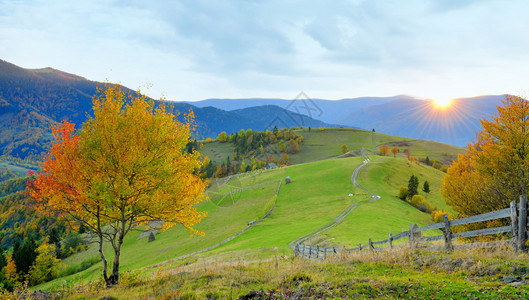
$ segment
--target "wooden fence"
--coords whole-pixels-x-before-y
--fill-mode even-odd
[[[521,197],[517,211],[516,206],[516,201],[512,201],[509,208],[478,215],[455,220],[449,220],[446,214],[444,217],[444,221],[422,227],[414,226],[410,223],[410,229],[394,236],[390,232],[387,239],[378,241],[369,240],[368,244],[365,245],[359,244],[357,248],[350,249],[333,247],[329,248],[307,245],[300,243],[296,243],[294,247],[295,255],[304,257],[308,259],[325,259],[333,255],[349,252],[369,250],[370,251],[378,251],[395,247],[401,247],[407,245],[411,248],[415,248],[418,244],[444,240],[443,250],[453,250],[452,239],[474,237],[505,233],[510,233],[511,237],[509,241],[515,251],[523,251],[525,248],[525,242],[527,239],[527,226],[529,226],[527,218],[527,195]],[[460,225],[464,225],[493,220],[503,219],[510,218],[510,225],[492,228],[488,228],[470,231],[453,233],[451,228]],[[422,237],[422,232],[429,230],[440,230],[443,234],[434,236],[428,236]],[[402,239],[407,239],[407,242],[394,243]]]

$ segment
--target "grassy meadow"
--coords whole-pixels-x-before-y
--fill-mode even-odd
[[[73,299],[181,299],[236,299],[240,297],[254,297],[258,299],[300,299],[304,298],[325,299],[351,298],[368,299],[526,299],[529,295],[529,286],[520,283],[529,279],[526,271],[529,266],[527,254],[515,254],[505,247],[486,250],[471,250],[448,252],[428,252],[417,250],[400,249],[382,253],[368,253],[334,257],[324,261],[317,260],[313,261],[289,256],[281,256],[265,260],[248,261],[239,259],[225,260],[210,258],[174,267],[160,267],[150,273],[132,271],[123,273],[122,283],[109,289],[102,287],[101,283],[88,283],[82,280],[73,281],[63,288],[58,295]]]
[[[396,234],[408,229],[410,222],[422,226],[432,223],[430,215],[419,211],[396,197],[399,187],[407,185],[409,177],[413,174],[419,177],[420,190],[425,179],[430,183],[431,193],[426,196],[428,201],[438,208],[451,211],[439,193],[443,172],[423,164],[408,162],[404,155],[382,157],[372,154],[378,151],[377,145],[367,151],[372,160],[360,172],[358,180],[362,186],[382,197],[378,201],[370,202],[370,196],[350,183],[353,170],[363,162],[362,158],[349,155],[340,156],[340,145],[344,143],[348,145],[351,154],[359,153],[361,148],[379,144],[401,141],[412,143],[416,141],[375,133],[361,130],[340,128],[336,129],[303,129],[304,143],[299,153],[291,156],[298,164],[271,170],[257,170],[211,181],[206,192],[210,200],[198,204],[198,209],[209,213],[195,228],[205,233],[193,236],[179,225],[165,231],[156,232],[156,241],[148,242],[146,238],[138,239],[143,227],[128,234],[122,247],[121,266],[125,283],[130,277],[147,276],[158,276],[161,269],[171,272],[184,268],[214,261],[216,266],[235,261],[251,269],[240,272],[255,272],[260,263],[279,258],[281,264],[298,260],[291,258],[292,253],[289,243],[328,224],[351,204],[357,203],[357,207],[338,225],[312,238],[308,242],[314,244],[354,247],[359,243],[366,244],[369,238],[376,240],[386,239],[389,232]],[[80,282],[86,283],[100,280],[101,263],[97,263],[83,271],[40,285],[36,289],[55,290],[63,288],[65,283]],[[63,261],[66,267],[75,268],[86,262],[97,260],[97,248],[94,243],[85,251],[74,254]],[[229,143],[206,143],[202,153],[221,159],[231,151]],[[239,236],[208,251],[191,256],[187,255],[224,241],[247,227],[250,222],[258,220],[276,203],[271,215]],[[429,149],[438,149],[430,157],[434,159],[447,149],[462,149],[446,145],[440,151],[434,143],[425,142],[422,147],[427,155]],[[246,284],[238,283],[237,294],[253,287],[252,281]],[[107,259],[112,260],[112,249],[106,246]],[[293,180],[289,185],[283,181],[287,175]],[[206,282],[226,275],[212,275]],[[262,287],[278,284],[269,281]],[[315,271],[319,272],[317,265],[310,264]],[[219,147],[207,150],[211,146]],[[301,266],[305,263],[295,262]]]
[[[426,141],[400,137],[360,129],[346,128],[310,128],[295,129],[296,134],[303,136],[303,142],[298,153],[293,154],[289,154],[289,160],[295,164],[305,163],[337,157],[343,154],[340,147],[345,144],[348,148],[348,150],[359,155],[359,149],[364,148],[372,154],[378,153],[378,148],[383,144],[387,144],[391,148],[396,147],[400,152],[399,156],[404,157],[404,151],[408,151],[417,158],[423,158],[427,156],[431,159],[435,159],[448,163],[457,158],[457,153],[464,153],[465,149],[451,145],[443,144],[431,141]],[[219,163],[225,162],[228,156],[234,158],[233,145],[229,143],[222,143],[215,141],[208,143],[204,143],[200,151],[204,155]]]

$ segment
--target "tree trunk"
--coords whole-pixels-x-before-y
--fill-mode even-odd
[[[103,277],[105,281],[107,287],[109,287],[112,285],[110,281],[108,276],[107,265],[107,261],[103,251],[103,239],[102,232],[98,232],[99,242],[99,253],[102,260],[103,268]]]
[[[123,243],[124,237],[126,233],[126,223],[122,221],[119,228],[119,232],[117,240],[114,244],[113,242],[112,245],[114,249],[114,258],[112,274],[109,278],[109,281],[111,285],[115,285],[119,283],[119,273],[120,259],[121,247]]]
[[[119,283],[119,269],[120,261],[119,263],[120,257],[120,252],[121,244],[117,244],[117,249],[114,249],[115,251],[112,274],[111,275],[109,278],[109,283],[110,281],[111,285],[115,285]]]

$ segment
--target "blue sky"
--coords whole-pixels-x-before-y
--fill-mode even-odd
[[[158,99],[162,95],[171,100],[198,100],[210,98],[274,97],[292,99],[301,91],[314,98],[338,99],[365,96],[389,96],[403,94],[429,98],[462,97],[486,94],[523,93],[529,86],[529,1],[426,1],[258,1],[254,0],[238,1],[60,1],[56,0],[32,1],[0,1],[0,58],[26,68],[51,67],[79,75],[91,80],[118,82],[134,89],[150,84],[149,95]]]

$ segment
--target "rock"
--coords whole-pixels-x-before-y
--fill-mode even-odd
[[[516,282],[509,283],[511,284],[509,285],[515,286],[519,286],[524,285],[524,282],[518,281]]]
[[[507,283],[512,283],[518,281],[518,279],[516,277],[512,276],[505,276],[503,279],[504,282]]]

